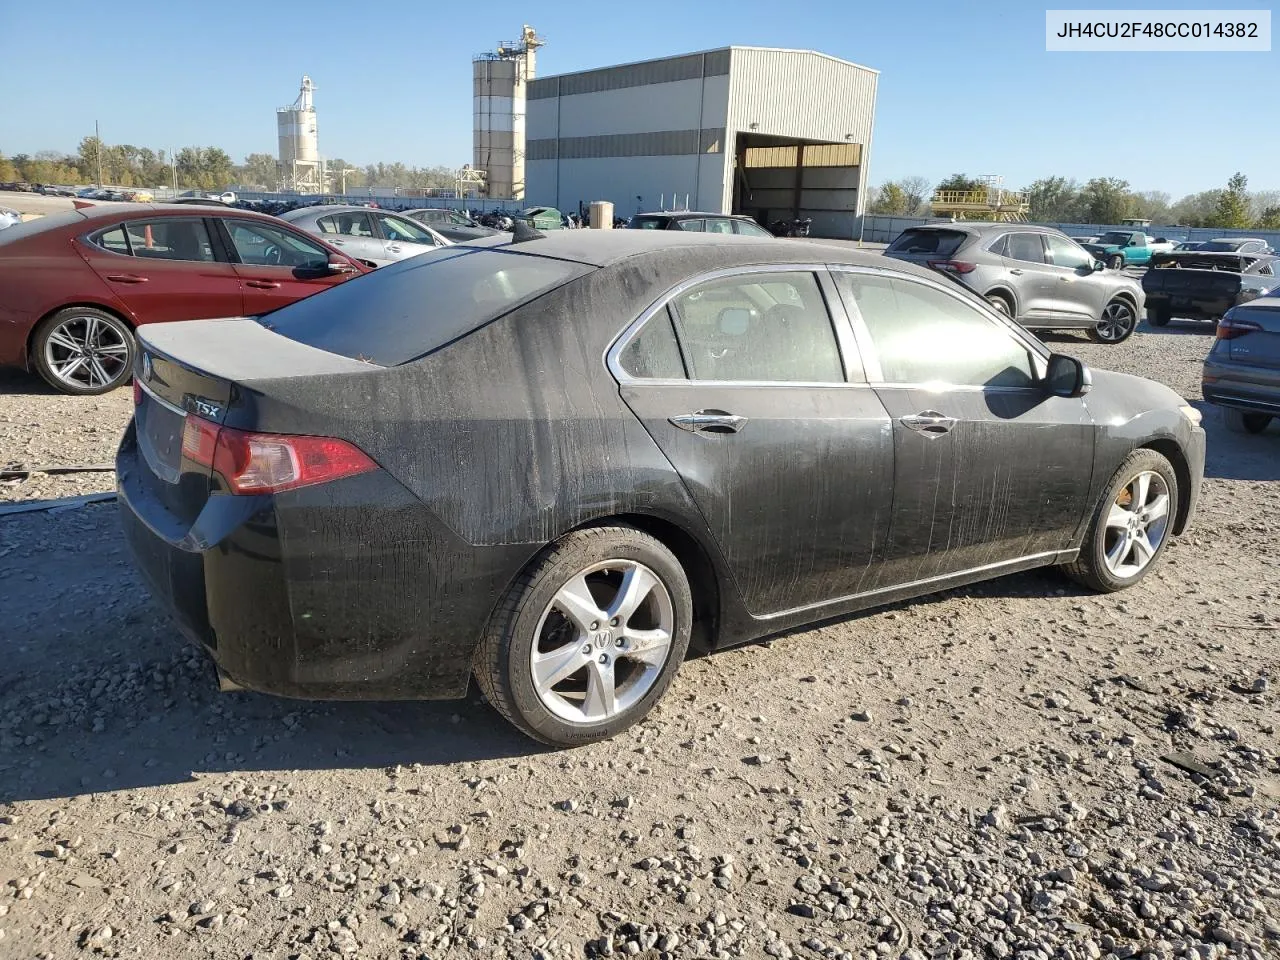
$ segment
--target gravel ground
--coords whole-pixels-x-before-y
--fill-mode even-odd
[[[1279,430],[1254,438],[1225,434],[1211,411],[1208,473],[1198,522],[1138,589],[1106,598],[1085,593],[1049,570],[1013,576],[689,662],[654,716],[613,742],[548,752],[514,734],[477,698],[442,704],[319,704],[216,691],[210,667],[182,644],[128,566],[111,505],[7,517],[0,528],[0,956],[258,957],[619,957],[1194,958],[1280,956],[1280,787],[1275,698],[1280,669]],[[55,396],[16,374],[0,382],[0,460],[105,460],[130,410],[127,391],[87,401]],[[1107,349],[1070,334],[1048,340],[1096,365],[1159,378],[1195,402],[1208,328],[1179,323]],[[51,497],[110,488],[110,475],[31,479],[0,497]]]

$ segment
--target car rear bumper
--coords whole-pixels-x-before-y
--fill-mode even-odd
[[[319,699],[447,699],[466,695],[475,645],[497,599],[528,556],[530,548],[472,548],[430,517],[421,502],[381,470],[271,497],[213,495],[187,530],[147,488],[130,427],[116,460],[121,521],[136,564],[156,597],[171,613],[183,633],[206,650],[226,676],[244,688],[275,695]]]
[[[1193,295],[1170,295],[1157,291],[1147,291],[1146,296],[1146,307],[1148,314],[1166,310],[1175,318],[1217,321],[1235,304],[1235,297],[1197,297]]]
[[[1202,393],[1206,401],[1213,404],[1280,416],[1280,369],[1231,364],[1214,363],[1211,357],[1203,366]]]

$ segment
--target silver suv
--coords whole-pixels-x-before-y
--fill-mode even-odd
[[[986,298],[995,308],[1030,329],[1083,329],[1093,340],[1113,345],[1130,337],[1146,305],[1141,283],[1119,271],[1108,271],[1076,242],[1058,230],[1019,223],[950,222],[908,228],[884,250],[887,256],[929,266],[949,276]]]

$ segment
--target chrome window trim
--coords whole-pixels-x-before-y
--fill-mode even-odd
[[[1047,372],[1047,363],[1050,352],[1046,346],[1033,338],[1022,326],[1000,314],[979,298],[972,301],[961,295],[945,283],[930,277],[919,277],[905,272],[847,264],[828,264],[834,278],[841,273],[852,273],[900,280],[934,288],[970,309],[1004,331],[1029,351],[1036,378],[1043,379]],[[1034,389],[1034,387],[986,386],[942,382],[912,383],[885,380],[876,348],[856,300],[841,293],[858,346],[868,381],[873,387],[894,388],[911,388],[935,392],[948,391],[979,391],[1020,392]]]
[[[709,271],[684,280],[668,289],[627,325],[606,350],[603,359],[607,368],[620,385],[682,385],[752,387],[808,387],[839,388],[867,385],[860,376],[863,371],[852,364],[857,358],[851,353],[858,348],[847,324],[847,309],[841,304],[830,304],[828,293],[823,287],[820,276],[828,270],[825,265],[812,263],[771,263],[737,266]],[[620,354],[646,323],[680,294],[701,283],[733,277],[761,273],[811,273],[824,300],[845,379],[841,381],[819,382],[797,381],[703,380],[686,377],[681,379],[635,377],[628,373],[620,364]],[[837,314],[837,305],[843,313]]]
[[[137,381],[140,389],[161,406],[178,415],[185,417],[189,412],[161,397],[157,394],[143,381],[139,379]]]

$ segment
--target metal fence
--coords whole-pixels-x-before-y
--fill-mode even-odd
[[[1188,241],[1202,241],[1222,237],[1257,237],[1263,239],[1274,248],[1280,249],[1280,231],[1268,230],[1230,229],[1207,227],[1150,226],[1145,230],[1152,236],[1177,242]],[[865,215],[857,226],[859,232],[855,235],[868,242],[889,243],[908,228],[928,224],[940,224],[952,222],[946,219],[934,218]],[[1097,235],[1110,230],[1134,232],[1136,228],[1120,225],[1047,222],[1037,222],[1033,225],[1056,228],[1070,236],[1082,236]]]
[[[528,205],[526,201],[506,199],[437,197],[416,197],[399,195],[371,194],[365,190],[340,194],[328,194],[302,195],[294,193],[235,191],[237,199],[245,200],[279,202],[295,202],[303,200],[313,204],[332,203],[356,205],[375,203],[381,208],[392,210],[408,210],[430,207],[483,212],[502,209],[508,210],[521,209]]]

